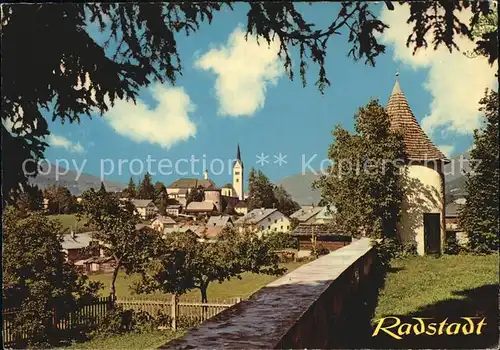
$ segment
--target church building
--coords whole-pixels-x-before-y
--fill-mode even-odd
[[[433,254],[441,254],[444,248],[445,236],[445,187],[443,168],[449,161],[441,151],[435,146],[422,129],[410,108],[406,98],[402,91],[396,74],[396,81],[388,102],[386,110],[390,120],[391,129],[401,132],[403,136],[404,145],[408,158],[405,165],[406,175],[404,183],[405,193],[402,210],[402,214],[398,228],[398,233],[403,242],[416,242],[418,255]]]

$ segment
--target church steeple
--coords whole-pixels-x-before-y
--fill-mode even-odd
[[[236,159],[233,164],[233,187],[235,191],[235,196],[242,200],[244,199],[243,186],[244,188],[244,168],[243,163],[241,159],[241,153],[239,144],[238,142],[237,148],[237,152]]]
[[[237,145],[237,152],[236,159],[240,161],[241,161],[241,155],[239,143]]]

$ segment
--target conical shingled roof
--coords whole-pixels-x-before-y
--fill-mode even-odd
[[[397,78],[386,109],[390,119],[392,129],[402,132],[405,149],[410,160],[441,160],[449,162],[442,152],[437,148],[424,132],[413,114],[403,93],[400,86]]]

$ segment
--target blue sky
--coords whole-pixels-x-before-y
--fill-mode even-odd
[[[301,172],[303,163],[316,155],[310,165],[318,169],[332,139],[330,132],[337,123],[349,130],[353,130],[353,116],[359,107],[367,103],[370,98],[378,98],[382,104],[386,104],[395,80],[395,72],[399,69],[401,86],[415,115],[433,141],[447,154],[454,155],[468,150],[472,143],[472,130],[480,124],[477,103],[485,88],[495,86],[489,74],[495,70],[480,59],[465,59],[460,52],[421,52],[415,57],[404,45],[409,29],[405,22],[407,8],[399,7],[392,13],[382,9],[381,16],[392,27],[381,39],[387,46],[387,53],[378,57],[375,68],[346,57],[350,47],[345,36],[330,38],[325,69],[332,84],[322,96],[314,84],[317,76],[317,66],[311,64],[308,73],[308,86],[303,88],[297,73],[293,83],[281,70],[272,48],[243,42],[237,28],[246,24],[246,4],[238,4],[234,12],[216,13],[213,25],[203,25],[202,29],[188,37],[178,36],[178,49],[182,59],[184,70],[175,87],[156,85],[141,92],[139,107],[127,102],[121,102],[104,117],[95,116],[92,120],[84,116],[80,125],[49,122],[51,133],[46,158],[52,162],[63,158],[80,166],[85,159],[84,172],[98,176],[105,171],[107,180],[127,182],[131,174],[127,162],[119,172],[118,159],[136,160],[134,171],[138,173],[140,160],[145,164],[148,156],[155,160],[168,159],[174,168],[176,160],[193,157],[207,160],[211,178],[220,186],[231,180],[227,163],[236,155],[236,144],[240,144],[246,174],[252,166],[261,169],[273,181]],[[338,4],[318,3],[311,6],[300,4],[307,18],[321,27],[327,25]],[[153,179],[168,184],[180,177],[202,177],[203,167],[198,162],[193,173],[190,164],[179,163],[180,174],[162,175],[153,162]],[[261,166],[255,163],[261,153],[269,156],[269,162]],[[274,162],[280,152],[287,157],[281,165]],[[92,35],[99,39],[98,31],[92,30]],[[224,164],[223,170],[219,162],[215,158],[221,159]],[[233,44],[227,44],[232,35]]]

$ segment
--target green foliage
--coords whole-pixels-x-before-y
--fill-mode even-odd
[[[3,277],[2,293],[3,297],[3,308],[20,308],[13,317],[14,334],[30,334],[26,346],[49,343],[56,339],[51,336],[54,331],[52,320],[54,308],[61,310],[70,311],[75,309],[79,303],[93,299],[101,285],[96,282],[88,282],[87,277],[80,275],[72,265],[65,263],[65,256],[62,250],[61,241],[62,229],[59,222],[49,219],[40,213],[25,213],[11,207],[5,209],[2,220],[3,230],[3,245],[2,249]]]
[[[252,168],[249,174],[248,186],[249,190],[249,196],[247,200],[249,211],[258,208],[275,208],[284,214],[288,216],[299,209],[301,208],[290,196],[282,185],[276,186],[270,182],[270,181],[261,170],[256,171]]]
[[[339,125],[333,131],[334,141],[329,149],[328,156],[332,163],[326,172],[312,186],[321,189],[321,196],[325,202],[336,208],[334,220],[339,229],[348,234],[355,236],[363,235],[371,238],[396,237],[396,226],[400,216],[404,191],[398,162],[406,159],[401,135],[390,130],[389,118],[383,107],[376,100],[372,100],[364,107],[360,108],[355,117],[355,134],[351,134]]]
[[[458,241],[455,233],[451,233],[453,234],[447,234],[446,236],[444,253],[447,254],[452,255],[456,255],[462,252],[464,252],[465,248],[461,247]]]
[[[36,186],[27,185],[23,187],[23,192],[20,193],[16,201],[16,207],[23,211],[37,211],[43,209],[43,192]]]
[[[200,289],[202,302],[208,302],[207,289],[210,283],[216,281],[221,282],[235,278],[240,278],[244,272],[251,272],[259,274],[280,275],[285,271],[278,266],[278,257],[273,251],[273,247],[265,240],[259,239],[254,233],[247,231],[239,231],[232,228],[226,228],[215,242],[200,242],[195,234],[175,232],[167,235],[163,241],[158,243],[157,258],[150,263],[147,270],[142,271],[142,278],[135,286],[135,290],[140,293],[149,293],[155,291],[161,291],[165,293],[182,294],[191,289]]]
[[[93,332],[92,337],[95,338],[105,338],[116,335],[128,333],[139,333],[153,330],[156,325],[155,320],[149,313],[142,311],[137,311],[129,309],[125,310],[120,306],[116,306],[113,310],[107,313],[105,317],[100,321],[97,329]]]
[[[274,250],[287,249],[297,249],[297,239],[289,234],[290,233],[284,232],[271,231],[266,233],[262,236],[262,240]]]
[[[47,209],[49,214],[66,214],[75,213],[77,207],[75,198],[72,196],[70,191],[66,187],[51,185],[43,191],[43,197],[48,199],[48,207]]]
[[[477,46],[471,51],[465,52],[465,55],[470,58],[475,58],[479,56],[484,56],[488,58],[491,64],[498,59],[498,51],[497,47],[498,39],[498,10],[496,8],[488,14],[481,14],[475,24],[471,19],[471,34],[474,39],[477,39]]]
[[[154,200],[155,198],[155,187],[152,183],[152,179],[150,174],[146,173],[144,176],[143,180],[139,183],[137,190],[136,197],[139,199],[145,199]]]
[[[388,268],[392,260],[397,258],[402,259],[409,258],[413,256],[417,255],[417,247],[416,242],[412,242],[404,243],[400,242],[398,238],[385,238],[380,240],[374,240],[373,245],[377,253],[378,262],[384,270]]]
[[[120,268],[124,268],[127,274],[140,270],[149,260],[154,251],[155,242],[160,239],[157,232],[151,229],[136,230],[136,226],[140,221],[138,216],[134,213],[135,209],[132,203],[128,201],[122,202],[113,194],[97,192],[90,190],[82,193],[82,200],[81,204],[83,212],[88,217],[88,224],[98,229],[93,238],[98,241],[106,256],[113,257],[115,264],[113,278],[111,285],[110,295],[115,295],[115,284],[117,273]]]
[[[189,193],[187,197],[187,203],[196,202],[200,202],[204,201],[204,188],[201,186],[197,186],[197,187],[192,189]]]
[[[479,253],[488,253],[498,251],[499,219],[499,153],[498,149],[499,135],[498,92],[489,90],[480,101],[485,123],[481,130],[474,130],[474,146],[470,153],[470,157],[474,174],[467,174],[466,187],[467,195],[465,204],[459,212],[460,225],[467,233],[469,237],[469,248],[473,251]]]
[[[273,193],[275,198],[275,207],[282,213],[287,216],[289,216],[295,212],[300,209],[300,205],[292,199],[292,198],[282,185],[274,187]]]
[[[276,202],[274,195],[274,186],[264,174],[261,170],[256,171],[252,168],[249,174],[248,183],[249,195],[247,201],[249,211],[258,208],[273,208]]]
[[[105,187],[104,182],[101,182],[100,189],[99,188],[99,193],[102,193],[103,194],[107,192]]]
[[[127,187],[127,188],[123,190],[123,192],[126,198],[132,199],[136,198],[136,186],[134,181],[132,177],[131,176]]]

